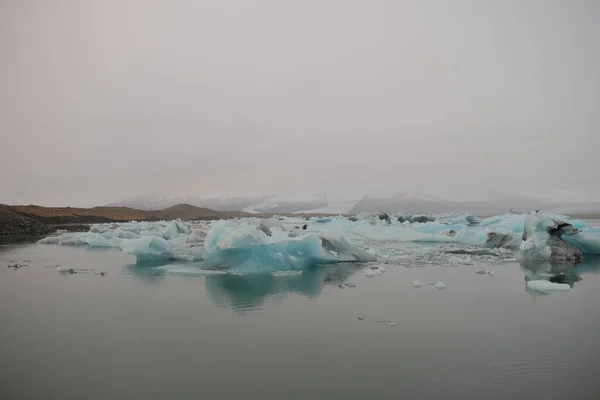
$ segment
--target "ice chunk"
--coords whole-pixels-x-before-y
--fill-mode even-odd
[[[391,326],[398,326],[398,323],[394,321],[390,320],[376,320],[375,323],[379,323],[384,324]]]
[[[364,275],[368,277],[371,277],[379,275],[383,275],[386,271],[386,269],[380,266],[372,266],[370,267],[364,271]]]
[[[560,261],[579,261],[581,257],[581,252],[576,247],[562,239],[563,235],[575,234],[579,231],[566,221],[536,212],[533,212],[525,218],[524,226],[523,241],[520,247],[524,259],[530,259]]]
[[[444,283],[440,281],[438,281],[432,286],[435,288],[439,290],[442,290],[447,288],[447,285]]]
[[[521,236],[517,233],[512,232],[510,233],[502,232],[499,230],[497,231],[487,232],[486,242],[482,246],[489,248],[503,248],[518,249],[521,241]]]
[[[51,236],[42,239],[38,241],[38,243],[43,244],[58,244],[61,240],[61,236]]]
[[[571,289],[571,288],[568,284],[554,283],[544,280],[532,280],[527,282],[527,287],[535,291],[547,293],[550,292],[563,291],[567,291]]]
[[[126,239],[134,239],[139,238],[140,235],[133,232],[129,230],[123,229],[118,229],[114,231],[115,236],[119,238]]]
[[[182,234],[189,235],[190,231],[188,227],[182,221],[178,220],[173,220],[163,229],[162,234],[163,238],[167,240],[171,240],[177,237]]]
[[[419,280],[415,280],[411,282],[411,285],[415,288],[419,288],[423,286],[423,285]]]
[[[186,243],[203,243],[206,237],[207,233],[207,231],[203,229],[199,229],[195,228],[197,229],[192,229],[190,234],[189,235],[186,239]]]
[[[162,238],[151,236],[146,236],[138,239],[126,239],[121,242],[121,250],[126,253],[136,256],[138,262],[160,259],[169,259],[173,255],[171,254],[169,242]]]
[[[600,255],[600,228],[594,227],[596,228],[588,228],[578,233],[571,235],[564,236],[563,239],[577,248],[584,254],[595,255]]]
[[[278,219],[273,218],[269,218],[261,221],[257,229],[263,232],[268,236],[272,236],[272,230],[273,228],[277,228],[281,230],[285,230],[284,229],[281,223]]]
[[[120,240],[116,239],[108,239],[101,235],[102,234],[92,233],[84,238],[85,242],[91,247],[113,247],[120,248]]]

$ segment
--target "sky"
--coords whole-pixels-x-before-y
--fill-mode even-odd
[[[494,192],[519,193],[553,199],[600,200],[600,2],[592,0],[295,0],[0,0],[0,203],[93,206],[149,193],[177,195],[247,195],[323,191],[354,194],[414,191],[456,199],[480,198]]]

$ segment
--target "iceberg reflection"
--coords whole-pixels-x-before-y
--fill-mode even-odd
[[[284,275],[270,274],[254,274],[242,275],[228,274],[205,276],[205,286],[208,294],[214,304],[221,307],[228,307],[238,311],[248,311],[262,308],[267,299],[281,299],[293,294],[297,294],[311,298],[319,296],[324,285],[336,285],[344,281],[362,267],[355,264],[337,264],[339,265],[325,266],[305,269],[301,273]]]

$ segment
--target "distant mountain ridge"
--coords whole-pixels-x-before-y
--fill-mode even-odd
[[[574,214],[600,214],[600,202],[548,202],[537,198],[520,195],[506,195],[496,196],[487,200],[455,201],[431,198],[423,198],[402,194],[386,198],[375,198],[364,196],[348,213],[353,214],[364,212],[370,212],[383,211],[391,213],[401,212],[424,213],[467,212],[482,216],[503,214],[511,209],[526,212],[538,209],[547,212]]]
[[[323,195],[302,196],[303,200],[296,200],[292,198],[282,199],[272,195],[240,197],[207,197],[193,196],[179,197],[150,195],[133,197],[125,200],[107,205],[109,207],[124,207],[148,211],[158,211],[180,204],[185,204],[222,213],[271,214],[312,213],[331,213],[354,214],[362,212],[370,212],[383,211],[392,213],[401,212],[424,213],[467,212],[481,216],[502,214],[511,209],[527,212],[538,209],[542,211],[569,214],[600,214],[600,202],[552,202],[529,196],[510,194],[498,194],[486,200],[454,201],[427,195],[414,192],[401,192],[389,197],[380,197],[364,196],[359,200],[353,200],[331,202]]]
[[[30,218],[50,224],[90,223],[113,222],[118,222],[135,220],[140,221],[163,220],[183,219],[188,220],[205,220],[229,218],[247,215],[242,213],[223,213],[208,209],[185,204],[180,204],[162,210],[150,211],[124,207],[104,207],[83,208],[61,207],[44,207],[35,205],[3,206],[5,213],[9,212],[14,216]]]
[[[220,212],[274,213],[291,213],[321,208],[327,205],[327,199],[323,196],[313,196],[313,199],[296,200],[292,199],[280,199],[276,196],[272,195],[268,195],[251,197],[209,197],[191,196],[179,197],[147,195],[133,197],[117,202],[107,204],[107,207],[128,207],[148,211],[164,209],[179,204],[186,204],[206,208]]]

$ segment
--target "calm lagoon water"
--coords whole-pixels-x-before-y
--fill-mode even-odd
[[[600,310],[600,261],[589,259],[569,272],[580,279],[570,291],[538,296],[525,290],[525,280],[538,266],[525,267],[516,262],[494,265],[495,276],[474,273],[483,266],[405,268],[387,264],[385,274],[369,277],[364,274],[368,266],[350,265],[319,267],[295,276],[252,275],[178,276],[158,273],[153,268],[136,266],[132,257],[119,252],[35,244],[0,245],[0,399],[236,399],[251,397],[258,399],[440,399],[600,399]],[[409,285],[414,279],[423,282],[443,281],[448,287],[443,290]],[[59,274],[54,267],[59,264],[84,271],[74,274]],[[14,260],[29,265],[15,270],[7,267]]]

